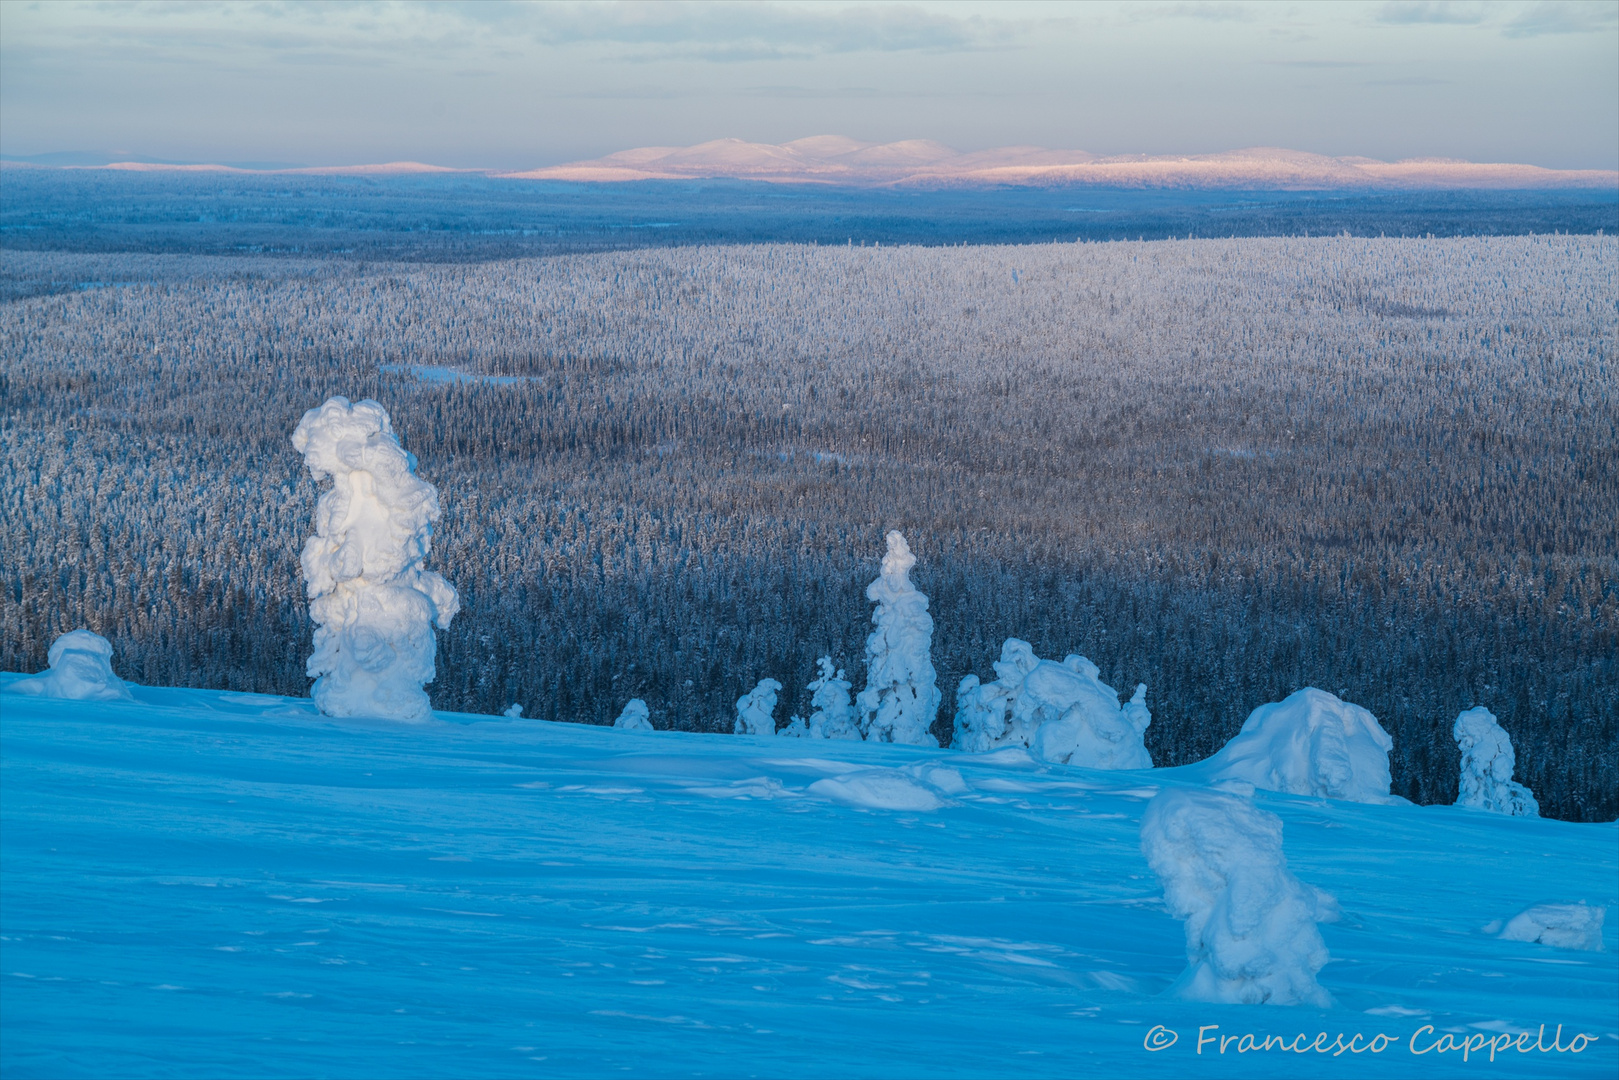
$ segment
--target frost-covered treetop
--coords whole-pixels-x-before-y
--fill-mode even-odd
[[[887,550],[881,564],[881,577],[868,588],[868,598],[876,602],[883,598],[875,591],[881,589],[895,595],[914,590],[909,578],[909,572],[915,565],[916,559],[903,535],[897,530],[891,530],[886,534]]]

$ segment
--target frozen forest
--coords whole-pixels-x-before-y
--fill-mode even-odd
[[[837,731],[881,713],[876,701],[850,705],[848,673],[864,674],[883,539],[898,529],[915,549],[909,581],[926,599],[932,663],[905,676],[934,703],[926,739],[950,745],[962,715],[993,728],[988,676],[1010,638],[1039,656],[1088,658],[1096,685],[1149,690],[1101,722],[1159,766],[1202,761],[1234,738],[1256,708],[1314,685],[1308,731],[1341,741],[1347,773],[1296,778],[1301,791],[1359,785],[1360,742],[1383,736],[1394,793],[1422,803],[1452,803],[1475,775],[1528,786],[1544,817],[1612,821],[1619,805],[1619,404],[1619,241],[1610,236],[1454,239],[1287,238],[949,248],[784,245],[665,249],[452,265],[273,258],[4,252],[5,275],[72,286],[0,305],[0,670],[40,671],[57,635],[85,626],[110,642],[118,675],[139,684],[304,695],[315,630],[299,560],[322,494],[286,434],[330,396],[380,401],[440,504],[431,565],[455,587],[413,606],[440,625],[434,707],[606,725],[732,731],[750,694],[748,726],[803,716]],[[1188,926],[1188,957],[1225,981],[1217,942]],[[1501,733],[1453,731],[1459,712],[1487,708]],[[1312,973],[1297,971],[1285,991],[1310,1000]],[[414,657],[434,633],[415,621]],[[407,551],[398,573],[426,574]]]

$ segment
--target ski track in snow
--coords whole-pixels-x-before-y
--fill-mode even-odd
[[[134,703],[0,698],[3,815],[0,819],[0,1063],[6,1075],[358,1075],[1185,1076],[1613,1076],[1619,1065],[1619,827],[1504,817],[1450,807],[1377,806],[1259,793],[1258,803],[1282,818],[1290,871],[1339,898],[1344,918],[1320,929],[1333,958],[1319,974],[1337,1009],[1185,1004],[1157,997],[1185,968],[1184,937],[1138,847],[1140,814],[1157,788],[1187,780],[1175,770],[1108,773],[1037,764],[1020,752],[973,755],[893,745],[664,733],[446,714],[421,727],[322,718],[306,699],[133,687]],[[1480,929],[1538,902],[1606,904],[1605,952],[1583,953],[1494,939]],[[1412,1057],[1405,1043],[1420,1025],[1462,1034],[1534,1032],[1541,1023],[1600,1036],[1583,1054]],[[1402,1041],[1379,1055],[1194,1054],[1198,1027],[1219,1024],[1219,1034],[1396,1033]],[[1149,1054],[1142,1040],[1157,1023],[1179,1032],[1177,1045]]]

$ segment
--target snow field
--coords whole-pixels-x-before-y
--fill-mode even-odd
[[[1539,904],[1619,903],[1619,830],[1612,826],[1255,792],[1252,807],[1281,820],[1287,873],[1337,898],[1343,918],[1318,929],[1331,958],[1316,976],[1337,1007],[1264,1008],[1178,1001],[1166,993],[1186,970],[1186,937],[1140,847],[1140,823],[1151,798],[1198,780],[1181,769],[1096,771],[1040,763],[1020,747],[979,754],[860,742],[654,732],[445,714],[416,726],[323,718],[307,699],[132,687],[133,702],[82,702],[1,694],[1,1063],[7,1075],[578,1075],[979,1076],[1108,1075],[1347,1076],[1478,1075],[1481,1058],[1405,1049],[1422,1027],[1460,1039],[1557,1029],[1597,1036],[1582,1053],[1503,1054],[1489,1076],[1611,1076],[1619,1062],[1619,972],[1612,921],[1598,925],[1603,953],[1495,937],[1503,921]],[[1393,1033],[1401,1041],[1380,1054],[1194,1054],[1200,1026],[1222,1035]],[[1162,1052],[1143,1048],[1158,1025],[1178,1034]]]

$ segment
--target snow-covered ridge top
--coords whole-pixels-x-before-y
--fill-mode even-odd
[[[1252,804],[1280,820],[1288,873],[1338,900],[1344,916],[1319,930],[1334,959],[1318,976],[1337,1009],[1236,1010],[1164,995],[1187,965],[1186,938],[1137,842],[1143,814],[1157,793],[1191,789],[1175,770],[1105,772],[1037,764],[1021,749],[974,755],[906,745],[623,730],[580,724],[439,713],[417,727],[320,716],[308,698],[133,686],[127,703],[16,696],[0,674],[7,810],[4,842],[7,1025],[0,1046],[11,1061],[71,1056],[88,1074],[120,1076],[181,1046],[198,1073],[267,1055],[296,1074],[510,1075],[541,1055],[584,1075],[710,1073],[721,1041],[725,1070],[783,1076],[910,1075],[945,1052],[959,1075],[1073,1076],[1076,1046],[1099,1075],[1136,1075],[1151,1024],[1181,1032],[1157,1075],[1194,1075],[1197,1026],[1267,1031],[1533,1031],[1542,1022],[1600,1036],[1581,1057],[1557,1057],[1558,1075],[1613,1075],[1616,925],[1604,922],[1601,953],[1503,937],[1485,926],[1555,904],[1616,907],[1615,827],[1478,813],[1464,808],[1370,805],[1258,792]],[[1393,1054],[1312,1062],[1321,1078],[1413,1074]],[[1296,1076],[1296,1055],[1242,1058],[1243,1076]],[[1499,1060],[1490,1077],[1545,1077],[1548,1057]],[[104,1023],[110,1011],[152,1023]]]

